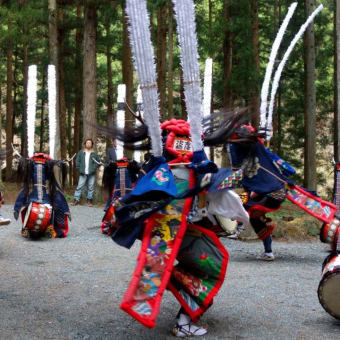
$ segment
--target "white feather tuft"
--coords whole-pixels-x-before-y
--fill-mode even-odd
[[[320,5],[308,18],[305,22],[300,28],[298,32],[293,39],[290,45],[284,55],[280,63],[274,76],[270,102],[266,129],[267,131],[267,140],[271,139],[273,133],[272,128],[272,118],[275,99],[276,94],[281,76],[284,67],[290,55],[299,39],[301,38],[307,28],[312,22],[314,20],[315,16],[319,14],[323,8],[323,5]]]
[[[136,99],[137,106],[142,104],[143,102],[141,89],[139,84],[138,86],[137,89],[137,101]]]
[[[181,54],[181,63],[183,71],[184,90],[188,115],[188,120],[190,123],[190,128],[193,150],[198,151],[203,149],[202,132],[202,98],[200,86],[199,60],[195,18],[195,11],[194,2],[191,0],[172,0],[174,7],[177,24],[178,37]]]
[[[211,112],[211,108],[212,88],[212,77],[213,65],[213,61],[211,58],[207,58],[205,64],[204,80],[203,95],[203,117],[207,117],[210,116]]]
[[[144,115],[143,110],[143,102],[141,89],[139,84],[138,86],[137,89],[137,97],[136,102],[137,106],[137,110],[141,115],[142,119]],[[134,152],[134,160],[138,162],[141,162],[142,160],[142,155],[141,151],[137,150],[135,151]],[[136,119],[136,126],[140,126],[141,125],[140,121]]]
[[[157,157],[162,156],[162,141],[160,124],[159,101],[157,86],[157,80],[154,54],[149,26],[150,22],[145,0],[126,0],[126,10],[130,25],[129,29],[130,33],[130,40],[131,46],[139,81],[141,88],[145,111],[145,122],[148,127],[149,134],[151,139],[152,149],[152,154]]]
[[[49,125],[49,145],[50,157],[54,158],[55,149],[56,127],[57,123],[56,116],[56,70],[55,65],[48,65],[48,103]]]
[[[36,106],[37,98],[37,65],[31,65],[28,69],[28,74],[27,97],[27,134],[28,156],[32,157],[34,153],[34,148],[35,144],[34,140],[35,132]]]
[[[118,92],[117,99],[118,107],[116,119],[117,127],[123,129],[124,129],[125,125],[125,110],[126,90],[126,85],[124,84],[119,84],[118,87]],[[121,141],[117,141],[117,158],[118,160],[124,157],[124,146],[122,142]]]
[[[282,23],[280,28],[274,41],[269,59],[266,70],[265,76],[262,87],[261,92],[260,118],[260,126],[261,130],[265,129],[267,118],[267,111],[268,103],[267,103],[269,91],[270,82],[273,69],[276,57],[282,40],[285,32],[289,23],[289,22],[293,15],[298,3],[294,2],[289,7],[287,15]]]
[[[210,116],[211,115],[211,111],[212,89],[212,79],[213,65],[213,61],[211,58],[207,58],[205,62],[204,80],[203,93],[203,117],[205,118]],[[210,157],[210,148],[205,146],[204,150],[209,159]]]

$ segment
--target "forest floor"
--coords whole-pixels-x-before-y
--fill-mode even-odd
[[[103,215],[103,208],[71,207],[72,217],[68,237],[64,239],[45,239],[34,241],[20,237],[20,224],[17,220],[6,226],[0,227],[0,339],[89,340],[161,340],[174,339],[170,334],[179,305],[170,293],[165,293],[155,329],[148,330],[118,308],[133,272],[140,247],[139,241],[129,250],[119,247],[108,237],[101,234],[98,226]],[[201,319],[201,323],[208,327],[209,333],[199,339],[206,340],[239,339],[339,339],[340,324],[323,310],[318,300],[317,289],[321,276],[321,265],[328,252],[328,246],[316,240],[303,241],[274,241],[273,248],[276,258],[274,262],[260,262],[255,257],[264,250],[260,241],[245,242],[221,239],[230,255],[226,279],[213,305]],[[4,205],[1,210],[4,217],[11,217],[12,205]]]

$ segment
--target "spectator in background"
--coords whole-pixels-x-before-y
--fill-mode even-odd
[[[100,163],[100,159],[97,153],[93,149],[94,143],[92,139],[86,139],[84,145],[84,149],[79,151],[76,158],[76,167],[80,174],[77,188],[74,194],[74,200],[72,203],[74,206],[79,204],[80,199],[82,191],[87,182],[88,187],[87,196],[87,203],[89,207],[93,207],[93,196],[95,183],[96,171]]]
[[[112,139],[112,145],[111,147],[107,149],[106,156],[106,163],[109,164],[111,162],[115,162],[117,161],[117,157],[116,150],[117,144],[116,139]]]

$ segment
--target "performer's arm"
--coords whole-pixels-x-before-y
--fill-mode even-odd
[[[98,168],[99,167],[101,163],[101,161],[99,156],[95,151],[93,155],[94,159],[98,162],[95,162],[96,167]],[[100,164],[98,164],[99,162]]]

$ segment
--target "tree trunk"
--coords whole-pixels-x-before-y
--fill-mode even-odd
[[[67,151],[69,155],[69,157],[72,157],[73,146],[72,139],[72,132],[71,134],[72,126],[72,103],[70,102],[69,101],[68,105],[66,113],[67,113],[67,138],[68,142],[67,147]],[[73,184],[73,163],[71,162],[69,163],[69,167],[68,174],[69,174],[68,178],[68,182],[69,186],[72,186]]]
[[[310,24],[306,31],[304,39],[304,57],[305,79],[305,103],[304,107],[305,127],[305,138],[304,161],[304,186],[312,190],[316,190],[316,104],[315,81],[315,54],[314,31],[314,25]],[[305,0],[305,13],[307,18],[311,14],[315,6],[315,0]]]
[[[85,7],[84,40],[83,74],[83,139],[91,138],[96,143],[96,131],[93,127],[96,123],[97,112],[96,107],[97,96],[96,71],[96,61],[97,19],[97,8],[90,2],[88,2]]]
[[[18,50],[14,48],[13,54],[14,58],[13,71],[13,87],[12,91],[13,99],[13,104],[12,125],[12,141],[16,132],[16,116],[19,110],[18,107],[18,98],[17,100],[18,94],[18,89],[19,85],[18,78],[18,69],[19,71],[18,62]],[[22,142],[21,145],[22,147]]]
[[[209,27],[208,25],[209,32],[209,39],[211,39],[213,38],[212,31],[213,12],[213,7],[212,0],[209,0],[208,5],[209,21]],[[213,58],[213,51],[210,49],[209,53],[211,58]]]
[[[12,127],[13,109],[12,93],[13,85],[13,49],[12,42],[8,40],[7,51],[7,82],[6,105],[6,150],[12,150],[11,144],[13,140],[13,125]],[[8,182],[12,178],[12,162],[13,156],[7,157],[6,166],[5,177]]]
[[[66,116],[66,107],[65,90],[65,86],[64,79],[65,81],[64,70],[64,52],[65,34],[65,30],[63,27],[63,18],[64,16],[62,8],[58,8],[58,21],[59,23],[58,28],[58,48],[59,56],[58,60],[59,64],[58,70],[59,82],[59,111],[60,133],[60,155],[61,159],[66,159],[67,155]]]
[[[340,161],[340,0],[334,0],[334,6],[335,10],[334,17],[334,74],[334,118],[335,122],[334,137],[334,149],[335,161],[338,162]]]
[[[232,32],[230,31],[229,24],[231,16],[230,9],[230,0],[224,0],[224,16],[226,25],[224,35],[224,44],[223,48],[224,52],[224,64],[223,62],[224,70],[224,106],[229,109],[233,109],[233,104],[232,93],[228,83],[229,79],[231,75],[232,67],[232,56],[233,52],[232,37]]]
[[[281,112],[281,108],[282,92],[280,87],[279,86],[278,92],[277,99],[275,103],[276,114],[277,118],[276,120],[277,122],[277,130],[276,147],[275,152],[279,155],[283,154],[282,153],[282,137],[283,139],[282,132],[282,125]]]
[[[274,152],[280,155],[281,153],[281,124],[280,109],[279,109],[281,101],[281,94],[280,85],[279,83],[278,93],[276,98],[275,99],[273,113],[273,137],[274,135],[272,147]],[[279,28],[280,16],[281,11],[280,10],[280,3],[279,5],[280,0],[275,0],[274,3],[274,18],[273,35],[273,39],[274,39],[276,35]]]
[[[183,71],[181,67],[180,69],[180,93],[181,111],[181,117],[179,118],[186,120],[187,118],[187,112],[185,98],[184,86]]]
[[[2,96],[2,88],[0,83],[0,147],[2,150],[2,123],[3,113]],[[0,186],[2,189],[2,165],[3,161],[0,161]]]
[[[22,138],[21,136],[22,141],[22,145],[21,154],[25,157],[27,157],[28,153],[27,144],[27,123],[26,125],[27,117],[27,95],[28,73],[28,45],[25,39],[23,49],[23,63],[22,67],[23,71],[23,103],[22,124],[23,124],[22,129]],[[24,24],[23,29],[23,33],[25,37],[27,34],[27,28]],[[23,0],[21,4],[27,6],[27,0]]]
[[[127,104],[133,107],[133,72],[132,55],[131,51],[128,31],[128,27],[127,18],[124,5],[123,6],[123,36],[122,59],[122,70],[123,82],[126,86],[126,100]],[[130,112],[126,111],[125,116],[125,126],[130,127],[134,125],[135,119]],[[128,158],[132,158],[133,156],[132,152],[128,151],[127,150],[126,155]]]
[[[59,72],[58,51],[58,43],[57,10],[57,0],[49,0],[49,52],[50,64],[55,66],[56,70],[56,98],[59,98],[59,81],[58,76]],[[54,159],[61,159],[61,149],[60,132],[59,109],[59,100],[56,100],[56,129],[55,144]]]
[[[209,0],[208,5],[209,20],[209,24],[208,26],[209,32],[208,37],[211,42],[213,38],[213,32],[212,28],[213,24],[213,4],[212,0]],[[214,162],[215,160],[215,149],[214,147],[210,147],[209,149],[210,155],[207,155],[210,160]],[[209,57],[213,59],[214,61],[215,57],[214,48],[211,48],[212,45],[209,45]],[[214,111],[213,106],[213,89],[210,90],[212,90],[211,101],[211,112],[213,112]]]
[[[127,18],[126,15],[125,8],[123,8],[123,39],[122,64],[123,82],[126,86],[126,102],[133,108],[133,72],[132,57],[129,38]]]
[[[173,31],[173,4],[169,1],[168,8],[168,107],[167,114],[166,118],[168,119],[173,117],[173,107],[174,103],[173,94],[174,74],[173,67],[173,54],[174,50]]]
[[[79,151],[81,142],[81,137],[80,120],[82,109],[82,78],[83,74],[82,65],[82,47],[83,37],[82,14],[81,0],[78,0],[77,5],[77,19],[78,23],[76,31],[76,42],[75,67],[75,91],[74,114],[74,129],[73,154]],[[74,166],[73,171],[73,180],[76,184],[78,180],[78,171]]]
[[[157,80],[159,95],[159,101],[160,113],[161,121],[165,117],[166,113],[166,54],[167,50],[166,46],[167,24],[167,6],[168,8],[166,1],[157,9],[157,72],[158,76]]]
[[[123,47],[122,64],[123,82],[126,86],[126,102],[133,108],[133,72],[132,57],[129,38],[127,18],[126,16],[125,7],[123,10]]]
[[[252,0],[251,4],[252,10],[252,39],[253,59],[254,67],[256,74],[256,80],[258,80],[260,76],[260,70],[259,47],[259,31],[258,4],[258,0]],[[260,95],[258,85],[258,81],[256,81],[253,91],[251,100],[252,114],[252,126],[257,129],[259,125],[260,107]]]
[[[111,49],[112,47],[109,41],[111,40],[107,39],[108,42],[106,47],[107,63],[107,117],[107,122],[108,126],[113,126],[114,122],[113,101],[113,79],[112,64]],[[108,38],[110,35],[110,22],[106,22],[106,37]],[[111,141],[107,138],[107,147],[111,146]]]

